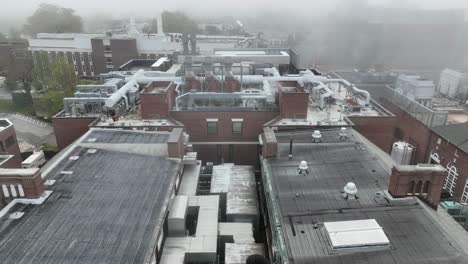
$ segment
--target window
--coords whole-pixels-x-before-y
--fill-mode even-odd
[[[210,135],[217,135],[218,133],[218,128],[217,130],[218,124],[218,119],[207,119],[207,134]]]
[[[461,199],[461,203],[466,204],[468,204],[468,179],[467,179],[465,184],[463,193]]]
[[[84,60],[84,54],[82,53],[80,53],[80,58],[83,63]]]
[[[84,75],[86,75],[86,69],[85,65],[82,65],[83,76]]]
[[[16,142],[14,137],[12,136],[10,136],[5,142],[6,148],[8,148],[15,144]]]
[[[106,58],[106,63],[112,63],[112,58]]]
[[[244,119],[232,119],[232,134],[240,135],[242,134],[243,124],[242,126],[243,120]]]
[[[448,164],[446,168],[447,170],[447,176],[444,184],[443,189],[447,190],[450,194],[452,197],[454,194],[454,193],[456,185],[456,181],[458,177],[458,175],[457,168],[453,165]]]
[[[76,61],[76,57],[75,53],[72,53],[72,58],[74,62]]]

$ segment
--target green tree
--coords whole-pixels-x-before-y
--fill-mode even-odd
[[[150,34],[153,34],[158,33],[157,26],[157,21],[156,19],[152,19],[152,20],[146,22],[142,29],[142,32],[148,35],[148,38]]]
[[[76,32],[82,32],[83,28],[82,24],[82,20],[80,16],[75,15],[75,11],[73,9],[65,8],[55,5],[42,3],[39,7],[34,13],[34,14],[27,19],[27,22],[24,26],[24,30],[29,34],[34,36],[38,33],[53,33]]]
[[[63,98],[73,96],[78,81],[75,75],[74,69],[72,65],[68,63],[62,58],[54,59],[50,60],[47,55],[47,53],[41,53],[36,58],[36,62],[33,71],[33,86],[40,93],[40,98],[34,102],[34,104],[36,111],[42,113],[46,117],[50,117],[63,109]]]
[[[198,33],[198,28],[196,23],[184,13],[179,11],[174,12],[164,11],[162,14],[162,18],[163,24],[162,24],[164,32],[173,33]]]

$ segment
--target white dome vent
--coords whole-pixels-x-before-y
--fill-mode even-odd
[[[320,131],[319,130],[315,130],[312,135],[313,142],[321,142],[321,140],[322,136]]]
[[[300,162],[298,170],[299,174],[308,174],[308,166],[307,161],[304,161],[304,160]]]
[[[354,196],[354,197],[356,200],[359,199],[357,193],[358,193],[357,186],[352,182],[348,182],[343,189],[344,195],[344,199],[347,200],[348,200],[350,196]]]

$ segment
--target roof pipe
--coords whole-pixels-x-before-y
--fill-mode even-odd
[[[126,95],[132,88],[134,89],[138,89],[138,84],[136,80],[132,79],[123,86],[109,97],[105,99],[105,103],[106,107],[111,108],[112,108],[117,104],[120,99],[124,98],[125,100],[127,109],[129,108],[129,104],[128,99]]]

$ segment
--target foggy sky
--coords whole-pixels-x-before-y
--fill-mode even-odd
[[[39,4],[43,2],[48,3],[52,3],[75,9],[79,15],[85,16],[98,14],[102,13],[111,14],[116,17],[123,15],[128,16],[152,16],[156,12],[164,10],[181,10],[187,13],[192,13],[197,16],[210,14],[215,15],[253,15],[257,12],[279,11],[294,12],[301,14],[310,14],[311,16],[316,12],[322,13],[335,9],[339,2],[362,1],[364,0],[290,0],[286,1],[280,0],[19,0],[15,1],[7,0],[0,0],[0,17],[7,18],[24,18],[32,14]],[[387,5],[394,7],[401,6],[432,8],[468,8],[468,1],[464,0],[367,0],[370,4]]]

